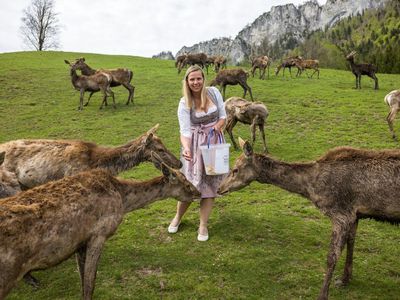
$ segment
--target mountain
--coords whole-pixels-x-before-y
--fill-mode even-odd
[[[301,5],[297,6],[290,4],[272,7],[270,11],[261,15],[252,23],[241,30],[233,40],[228,38],[213,39],[209,41],[201,42],[189,47],[183,47],[177,52],[176,56],[180,55],[186,52],[192,53],[203,52],[209,55],[224,55],[234,64],[238,64],[252,55],[265,54],[265,52],[270,55],[274,47],[283,50],[289,50],[294,48],[300,43],[313,31],[327,27],[331,27],[343,18],[360,13],[366,9],[375,8],[383,6],[388,0],[329,0],[321,7],[316,0],[310,0]]]

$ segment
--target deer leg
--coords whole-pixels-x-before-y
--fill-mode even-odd
[[[108,94],[109,96],[110,94],[113,100],[113,108],[116,109],[116,106],[114,94],[110,87],[111,86],[108,86],[106,91]]]
[[[129,93],[127,102],[126,103],[127,106],[130,102],[133,104],[133,100],[134,86],[133,86],[129,83],[125,83],[121,84],[127,89],[128,89]]]
[[[318,300],[327,300],[328,298],[329,287],[333,274],[336,264],[339,258],[343,248],[349,229],[349,224],[342,221],[332,220],[332,231],[330,249],[328,253],[327,260],[327,269],[322,287],[319,295]],[[346,218],[345,215],[342,220]]]
[[[105,237],[101,236],[93,239],[87,244],[86,251],[84,267],[84,277],[82,291],[84,300],[88,300],[92,299],[95,283],[96,274],[97,270],[97,266],[103,246],[105,242]]]
[[[264,81],[265,77],[265,68],[263,68],[262,73],[260,71],[260,79],[263,79]]]
[[[378,79],[375,74],[371,74],[374,75],[370,77],[375,81],[375,84],[374,88],[375,90],[379,89],[378,83]]]
[[[225,95],[226,85],[222,85],[223,93],[223,98],[225,101]]]
[[[240,84],[244,90],[244,94],[243,99],[245,96],[248,89],[251,99],[251,101],[254,101],[251,88],[250,87],[245,81],[244,83],[240,83]]]
[[[260,134],[263,140],[264,149],[263,149],[266,154],[268,152],[266,144],[266,141],[264,127],[265,126],[264,122],[260,124],[258,124],[260,132]]]
[[[350,224],[350,229],[348,233],[347,240],[347,246],[346,261],[344,269],[344,272],[342,277],[341,280],[337,281],[337,285],[342,286],[344,286],[348,284],[351,278],[352,274],[353,256],[354,246],[357,228],[358,222],[358,220],[356,220]]]
[[[83,110],[83,99],[85,91],[82,89],[80,91],[80,101],[79,105],[78,110]]]
[[[256,124],[257,118],[258,117],[254,118],[250,126],[251,134],[252,142],[252,146],[254,146],[256,135]]]
[[[23,278],[26,284],[30,285],[35,288],[38,288],[40,286],[40,282],[29,272],[25,274]]]
[[[397,138],[394,131],[393,124],[394,121],[397,113],[399,110],[399,105],[395,105],[391,107],[390,106],[390,111],[386,119],[389,127],[390,133],[391,131],[392,137],[395,141]]]
[[[107,95],[107,94],[106,90],[102,90],[103,95],[103,99],[101,105],[99,109],[102,109],[104,104],[106,103]]]
[[[92,96],[92,95],[96,92],[92,91],[89,96],[89,97],[87,101],[84,105],[84,106],[88,106],[90,100]]]
[[[229,116],[229,120],[228,118],[225,129],[229,135],[233,145],[236,151],[238,149],[237,145],[233,136],[233,129],[237,122],[237,119],[231,116]]]

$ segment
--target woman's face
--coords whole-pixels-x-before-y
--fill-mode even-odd
[[[199,69],[199,71],[196,71],[192,72],[189,74],[187,79],[189,87],[190,88],[192,92],[200,92],[203,86],[204,82],[203,75],[202,77],[202,73]]]

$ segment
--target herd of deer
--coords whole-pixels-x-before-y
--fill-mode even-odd
[[[16,140],[0,144],[0,254],[0,300],[4,298],[21,278],[38,283],[29,272],[48,268],[58,264],[75,254],[81,282],[83,299],[92,299],[98,261],[106,240],[115,233],[125,214],[158,200],[173,197],[180,201],[192,201],[201,195],[178,169],[183,165],[164,145],[155,134],[158,124],[144,134],[122,146],[114,147],[105,147],[79,140]],[[268,155],[254,152],[252,144],[239,138],[239,143],[243,152],[219,188],[220,195],[240,189],[255,181],[276,186],[309,199],[321,212],[330,218],[332,225],[331,243],[327,258],[327,270],[318,299],[328,299],[328,291],[335,267],[343,249],[347,247],[346,262],[340,284],[347,285],[352,275],[354,246],[358,221],[367,218],[400,224],[400,190],[396,187],[400,180],[400,150],[371,151],[344,147],[332,149],[315,161],[304,163],[288,163],[277,160]],[[101,91],[104,95],[102,106],[107,104],[106,97],[112,94],[110,86],[122,85],[129,90],[128,103],[133,101],[134,88],[130,83],[133,73],[128,69],[105,70],[92,70],[81,57],[72,64],[65,60],[70,67],[72,83],[81,92],[80,109],[83,105],[83,93],[87,91],[94,92]],[[238,97],[232,97],[225,101],[227,116],[226,129],[236,149],[232,129],[238,121],[250,125],[254,144],[256,126],[262,134],[265,152],[267,152],[264,129],[268,111],[263,102],[250,102]],[[123,180],[115,177],[121,172],[132,168],[145,161],[150,161],[162,172],[162,176],[146,181]],[[354,63],[354,53],[350,53],[347,58],[357,79],[356,84],[360,89],[360,75],[367,75],[375,79],[375,88],[379,88],[373,65]],[[391,123],[400,107],[400,89],[388,94],[384,99],[392,108],[387,120],[394,139],[395,137]],[[297,61],[298,76],[307,68],[312,68],[319,76],[318,63],[291,58],[291,63]],[[265,77],[265,70],[270,64],[268,58],[264,56],[253,61],[252,74],[259,67],[261,79]],[[213,83],[223,86],[234,81],[221,69]],[[244,71],[230,76],[247,78],[248,74]],[[290,63],[282,63],[276,74],[283,68],[290,68]],[[247,85],[243,85],[249,92],[252,98],[251,90]],[[181,64],[190,64],[186,58]],[[76,70],[81,70],[82,75],[77,75]]]

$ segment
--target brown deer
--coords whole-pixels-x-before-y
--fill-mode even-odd
[[[394,140],[398,139],[397,138],[394,131],[393,124],[394,121],[397,114],[400,109],[400,90],[393,90],[385,96],[384,100],[387,105],[389,106],[390,110],[389,114],[388,114],[386,119],[391,133]]]
[[[316,72],[318,76],[317,78],[319,78],[320,73],[319,68],[319,61],[310,59],[309,60],[305,60],[298,58],[299,59],[295,59],[295,64],[298,69],[298,71],[296,75],[296,77],[301,75],[304,70],[309,69],[315,70],[314,71],[310,77],[307,73],[307,77],[311,79]]]
[[[217,73],[222,69],[226,69],[227,59],[227,58],[221,55],[215,57],[214,62],[215,72]]]
[[[75,60],[74,66],[77,70],[81,70],[83,75],[93,75],[97,73],[105,73],[110,75],[112,80],[111,81],[110,86],[113,87],[122,85],[127,89],[129,93],[128,98],[126,105],[133,102],[135,86],[131,85],[131,81],[133,76],[133,72],[128,68],[106,69],[101,69],[97,70],[93,69],[85,63],[85,58],[84,57]],[[87,101],[84,106],[88,106],[91,96],[97,91],[92,91]]]
[[[354,59],[354,58],[357,53],[356,51],[352,51],[351,53],[346,56],[346,60],[348,60],[350,64],[351,69],[356,78],[356,89],[361,89],[361,77],[362,75],[366,75],[373,79],[375,83],[375,85],[374,89],[376,90],[379,88],[378,83],[378,79],[375,74],[377,72],[377,68],[375,65],[366,63],[359,64],[355,64]]]
[[[175,62],[175,66],[178,70],[178,73],[180,73],[179,69],[181,68],[181,65],[185,59],[187,55],[185,52],[184,54],[177,56]]]
[[[285,70],[287,68],[289,69],[290,75],[292,78],[291,68],[296,66],[296,60],[299,59],[303,59],[299,56],[292,56],[294,57],[289,57],[284,60],[280,65],[278,65],[275,71],[275,75],[277,76],[282,68],[283,68],[283,72],[282,76],[284,76]],[[298,71],[299,73],[299,69],[298,67]]]
[[[103,94],[103,100],[100,109],[102,109],[103,105],[107,105],[107,96],[111,95],[113,99],[114,109],[115,107],[115,101],[114,94],[111,89],[110,86],[112,79],[110,75],[106,73],[102,72],[87,76],[85,75],[78,76],[76,72],[77,66],[72,64],[67,60],[63,61],[70,66],[70,72],[71,80],[72,84],[76,90],[80,91],[80,102],[78,110],[83,110],[83,103],[84,93],[87,91],[91,92],[90,96],[95,92],[101,91]]]
[[[213,86],[219,85],[221,88],[223,93],[223,97],[225,100],[225,95],[226,85],[236,85],[238,84],[243,88],[244,92],[243,98],[244,98],[248,90],[252,101],[254,101],[251,88],[250,87],[247,83],[248,73],[242,69],[225,69],[227,70],[222,70],[218,72],[215,79],[210,82],[210,85]]]
[[[5,152],[1,152],[0,155],[0,198],[3,198],[11,196],[21,191],[19,183],[15,174],[10,172],[2,166],[4,161],[5,156]]]
[[[3,164],[3,168],[16,175],[22,189],[28,189],[45,183],[49,181],[59,179],[65,176],[73,175],[79,172],[97,168],[106,169],[114,175],[133,167],[144,161],[151,161],[158,166],[158,163],[151,157],[151,151],[156,152],[163,160],[167,164],[176,168],[180,168],[182,164],[164,145],[161,140],[155,135],[155,131],[159,128],[158,124],[139,137],[123,145],[116,147],[107,147],[99,146],[94,143],[77,140],[16,140],[0,144],[0,153],[5,152],[6,156]]]
[[[254,77],[257,67],[259,70],[260,74],[259,78],[261,79],[265,79],[265,74],[266,70],[268,71],[267,74],[269,79],[269,68],[271,61],[268,56],[260,56],[253,59],[252,62],[251,72],[253,77]]]
[[[353,252],[357,226],[360,219],[367,218],[399,224],[400,220],[400,172],[400,150],[384,150],[378,151],[357,149],[346,147],[332,149],[316,161],[305,163],[288,163],[276,160],[266,155],[254,153],[250,143],[238,139],[244,152],[236,161],[235,165],[227,177],[221,184],[219,192],[223,193],[240,189],[246,186],[255,180],[261,183],[272,184],[293,193],[296,193],[311,200],[318,209],[331,219],[332,231],[330,247],[327,258],[327,268],[323,284],[318,299],[328,299],[329,287],[335,267],[343,248],[347,245],[347,253],[344,271],[341,281],[343,285],[347,285],[352,275]]]
[[[187,54],[185,58],[178,68],[178,73],[180,73],[182,69],[188,65],[194,65],[196,64],[203,68],[206,66],[207,56],[205,53],[197,53],[193,54]]]
[[[236,150],[238,148],[233,135],[232,131],[237,122],[240,122],[244,124],[249,124],[251,129],[252,145],[255,142],[256,128],[258,126],[263,140],[264,152],[268,152],[267,151],[264,128],[266,119],[269,113],[266,106],[261,102],[250,102],[246,100],[239,97],[232,97],[227,99],[224,104],[227,115],[226,125],[225,129],[228,133],[233,144]]]
[[[201,196],[196,189],[179,171],[172,169],[160,161],[163,176],[142,182],[118,179],[112,176],[107,171],[98,169],[63,178],[21,193],[15,196],[4,199],[0,202],[0,266],[0,299],[4,299],[13,287],[26,273],[36,270],[46,269],[61,263],[75,253],[81,279],[82,291],[82,298],[86,300],[92,299],[98,262],[104,245],[107,239],[114,234],[126,213],[139,209],[155,201],[172,197],[182,201],[188,201]]]

